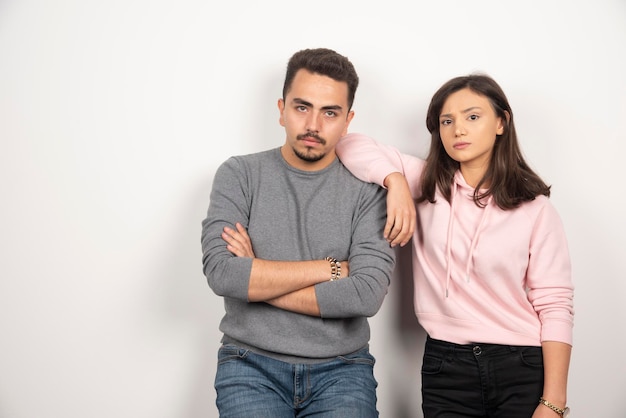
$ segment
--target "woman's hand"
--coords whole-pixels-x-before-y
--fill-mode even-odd
[[[229,227],[225,227],[222,234],[222,237],[227,244],[227,249],[232,253],[238,257],[244,257],[255,258],[255,257],[250,238],[245,228],[240,223],[236,223],[236,231]]]
[[[384,236],[393,248],[398,244],[402,247],[407,244],[415,232],[416,222],[416,214],[415,203],[411,195],[407,180],[402,173],[396,172],[388,175],[384,180],[384,184],[387,189],[387,219],[384,231]]]

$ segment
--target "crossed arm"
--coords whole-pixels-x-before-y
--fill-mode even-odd
[[[222,233],[222,237],[227,244],[227,249],[237,257],[248,257],[253,259],[248,292],[248,298],[250,302],[265,302],[271,305],[282,309],[313,316],[320,316],[320,311],[315,291],[314,285],[329,280],[331,274],[329,262],[325,260],[295,261],[273,261],[256,258],[246,229],[238,222],[235,229],[225,227]],[[341,261],[342,277],[349,276],[349,261]]]
[[[320,311],[314,285],[330,280],[330,263],[325,260],[295,261],[273,261],[256,258],[251,241],[244,226],[237,222],[235,229],[226,226],[221,235],[231,253],[238,257],[246,257],[253,258],[248,291],[248,300],[252,302],[264,302],[279,308],[299,313],[320,317]],[[385,186],[388,190],[387,199],[387,219],[384,229],[384,236],[392,247],[398,245],[403,246],[408,243],[414,231],[416,223],[416,212],[406,179],[401,173],[391,173],[385,180]],[[342,277],[349,276],[349,262],[345,260],[341,261]]]

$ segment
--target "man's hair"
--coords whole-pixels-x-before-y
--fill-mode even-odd
[[[421,184],[421,195],[417,202],[429,201],[434,204],[437,187],[443,196],[450,202],[454,175],[461,165],[451,158],[444,149],[440,134],[440,115],[447,98],[454,93],[466,88],[488,99],[497,117],[501,118],[504,126],[503,134],[497,137],[487,171],[475,188],[474,200],[478,206],[484,206],[483,198],[491,195],[498,206],[504,210],[514,208],[526,201],[534,200],[537,195],[550,196],[550,187],[532,170],[523,157],[518,141],[511,107],[501,87],[489,76],[482,74],[474,74],[454,78],[445,83],[432,97],[427,113],[426,122],[427,128],[431,134],[431,143]],[[482,195],[478,190],[485,184],[490,184]]]
[[[318,48],[316,49],[306,49],[296,52],[290,59],[287,65],[287,69],[283,89],[283,98],[284,100],[291,87],[294,77],[299,70],[304,69],[310,72],[326,76],[340,82],[346,82],[348,86],[348,111],[352,108],[356,91],[359,83],[359,78],[353,65],[348,58],[332,50],[324,48]]]

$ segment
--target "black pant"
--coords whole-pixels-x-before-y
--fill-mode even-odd
[[[428,336],[425,348],[422,369],[422,383],[423,411],[426,418],[530,418],[537,407],[543,388],[543,359],[541,347],[495,345],[478,343],[465,345],[460,345],[432,339]]]

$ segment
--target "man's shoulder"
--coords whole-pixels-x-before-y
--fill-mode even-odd
[[[279,152],[280,148],[271,148],[273,149],[268,149],[260,151],[244,154],[233,155],[228,159],[234,159],[242,161],[254,161],[271,159],[275,158],[277,153]]]
[[[364,181],[354,176],[340,161],[338,170],[340,173],[341,180],[336,181],[338,187],[343,191],[344,197],[351,195],[355,197],[360,196],[360,198],[379,200],[385,201],[386,191],[387,190],[377,184]]]
[[[256,152],[245,154],[232,155],[221,164],[224,165],[243,165],[248,166],[261,165],[266,164],[272,161],[277,160],[277,156],[279,152],[279,148],[270,149]]]
[[[379,185],[359,179],[338,159],[338,165],[339,169],[342,174],[346,179],[346,181],[350,182],[356,185],[361,185],[365,188],[374,190],[383,189]]]

